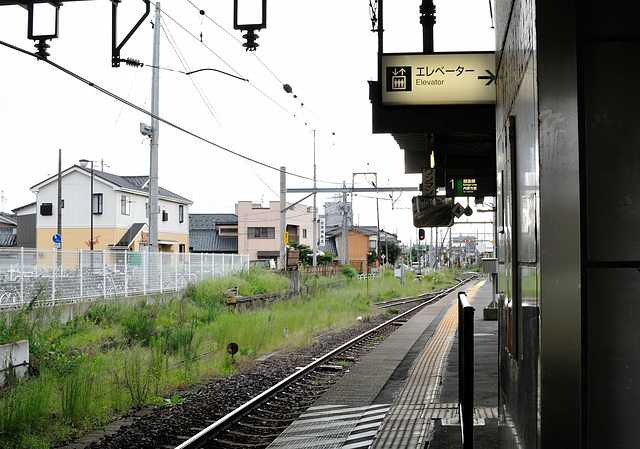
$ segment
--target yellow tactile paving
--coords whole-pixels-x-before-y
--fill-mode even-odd
[[[425,439],[430,419],[435,418],[452,418],[457,417],[457,404],[438,404],[436,400],[441,386],[442,374],[447,355],[450,349],[457,330],[458,320],[458,306],[457,301],[449,308],[433,335],[416,361],[402,390],[382,425],[371,447],[371,449],[424,447]],[[465,290],[469,302],[485,281],[482,281]]]

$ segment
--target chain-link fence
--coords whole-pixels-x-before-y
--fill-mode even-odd
[[[38,305],[47,305],[79,302],[101,298],[110,298],[171,291],[177,291],[206,278],[227,275],[249,268],[249,256],[242,254],[160,253],[122,251],[74,251],[19,249],[0,249],[0,309],[19,307],[37,298]]]

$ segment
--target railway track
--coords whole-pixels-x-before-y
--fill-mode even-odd
[[[397,324],[405,321],[424,307],[444,296],[471,278],[469,277],[453,287],[434,293],[413,297],[387,301],[378,304],[378,308],[402,307],[408,310],[345,343],[310,362],[305,366],[297,368],[295,372],[219,419],[210,423],[206,428],[194,429],[197,433],[180,444],[174,449],[215,448],[265,448],[276,438],[346,372],[350,363],[354,363],[395,330]],[[420,304],[408,306],[416,301]]]

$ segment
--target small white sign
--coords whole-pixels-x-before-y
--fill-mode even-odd
[[[319,221],[319,246],[323,247],[326,243],[326,219],[324,218],[320,218]]]
[[[435,173],[435,169],[431,168],[422,168],[422,196],[436,196],[436,186]]]
[[[484,52],[482,53],[446,53],[424,54],[395,54],[382,56],[382,105],[444,105],[467,104],[496,104],[495,75],[495,53]]]

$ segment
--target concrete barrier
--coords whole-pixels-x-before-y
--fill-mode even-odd
[[[21,380],[26,374],[28,369],[29,355],[29,340],[22,340],[20,341],[3,345],[0,345],[0,386],[3,386],[7,378],[10,378],[14,376]]]

